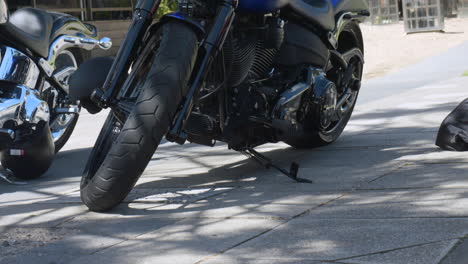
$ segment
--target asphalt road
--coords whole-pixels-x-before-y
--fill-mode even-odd
[[[83,114],[71,140],[59,154],[50,170],[40,179],[21,187],[0,182],[0,263],[224,263],[428,263],[455,263],[463,258],[464,239],[468,232],[468,156],[464,153],[444,152],[433,145],[441,120],[468,94],[466,84],[468,77],[460,77],[468,67],[468,42],[446,53],[382,78],[369,81],[364,84],[353,118],[342,137],[334,145],[312,150],[295,150],[283,144],[261,146],[257,149],[285,167],[294,160],[301,164],[300,176],[312,180],[314,184],[298,184],[273,170],[264,170],[255,163],[219,144],[213,148],[194,145],[179,146],[167,143],[162,144],[135,189],[122,205],[107,214],[89,213],[80,202],[78,189],[82,170],[105,117],[104,113],[94,116]]]

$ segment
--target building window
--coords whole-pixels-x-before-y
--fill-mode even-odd
[[[31,0],[7,0],[8,8],[12,11],[13,11],[20,8],[25,7],[29,7],[33,6],[33,1]]]
[[[67,13],[80,18],[83,20],[125,20],[131,18],[134,4],[137,0],[7,0],[8,5],[10,10],[13,11],[19,8],[28,7],[33,7],[45,9],[58,12]]]
[[[91,9],[90,7],[91,15],[93,20],[115,20],[130,19],[132,15],[132,8],[134,4],[134,0],[91,0]]]
[[[86,19],[86,11],[85,7],[84,2],[83,0],[34,0],[36,8],[40,8],[50,10],[58,12],[67,13],[80,18],[83,20]]]

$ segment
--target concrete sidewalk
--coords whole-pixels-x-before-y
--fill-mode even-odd
[[[266,145],[257,149],[284,166],[295,160],[301,164],[300,176],[312,180],[314,184],[298,184],[272,170],[264,170],[252,161],[220,144],[213,148],[194,145],[178,146],[166,142],[161,146],[135,189],[123,204],[108,214],[89,213],[80,201],[78,189],[82,170],[105,115],[83,115],[70,142],[57,158],[52,168],[44,177],[25,186],[15,186],[0,182],[0,263],[204,263],[405,263],[439,263],[468,233],[468,157],[466,153],[444,152],[434,146],[436,133],[443,118],[463,99],[468,96],[467,77],[455,78],[402,91],[375,100],[375,90],[371,90],[373,100],[366,100],[366,89],[362,91],[363,103],[358,104],[351,122],[340,140],[331,146],[312,150],[295,150],[283,144]]]

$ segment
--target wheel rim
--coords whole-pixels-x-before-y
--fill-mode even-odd
[[[112,146],[116,141],[121,130],[123,126],[116,118],[111,111],[104,127],[105,131],[102,131],[99,137],[98,141],[93,150],[92,155],[94,159],[93,162],[88,162],[83,178],[84,184],[87,184],[89,180],[93,177],[103,162],[105,158],[110,150]]]
[[[72,123],[75,118],[75,114],[58,114],[51,123],[50,126],[51,131],[54,143],[58,142],[62,138],[70,124]],[[76,59],[72,52],[66,50],[61,52],[56,61],[56,65],[58,65],[57,69],[55,70],[54,74],[68,67],[71,67],[75,69],[74,71],[67,72],[67,74],[63,75],[60,81],[67,87],[70,77],[76,70],[78,66]]]
[[[344,57],[349,66],[354,67],[351,80],[347,87],[343,90],[347,91],[350,88],[351,91],[350,93],[344,102],[345,103],[338,108],[340,109],[336,109],[337,113],[334,121],[329,126],[320,128],[320,133],[327,135],[327,134],[331,134],[337,129],[341,127],[343,121],[344,121],[348,118],[344,118],[350,113],[356,102],[358,96],[359,90],[353,90],[348,86],[352,86],[356,81],[360,82],[362,78],[362,74],[363,64],[361,58],[360,58],[352,52],[350,50],[349,55],[345,53]],[[341,94],[340,97],[345,96],[344,94]]]

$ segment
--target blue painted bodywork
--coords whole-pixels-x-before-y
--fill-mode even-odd
[[[281,7],[285,5],[283,4],[288,1],[282,0],[240,0],[239,3],[239,7],[238,5],[239,10],[243,12],[258,13],[270,13],[275,11],[281,8]]]
[[[239,0],[239,7],[238,7],[240,11],[254,13],[270,13],[275,11],[283,7],[289,1],[285,0]],[[339,5],[343,0],[331,0],[331,3],[333,7],[335,7]]]
[[[341,1],[342,3],[342,0],[331,0],[332,6],[335,7],[339,5]]]
[[[165,15],[161,18],[161,22],[163,22],[166,20],[170,19],[174,19],[188,24],[198,31],[196,32],[199,33],[203,35],[205,35],[205,29],[198,21],[194,20],[186,14],[182,12],[173,12]]]

